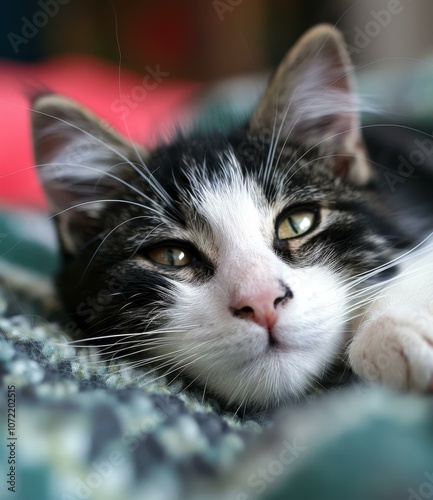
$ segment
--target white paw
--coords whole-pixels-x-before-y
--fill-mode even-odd
[[[349,361],[355,373],[367,380],[381,382],[392,387],[402,389],[413,389],[423,391],[433,391],[433,311],[427,307],[417,307],[415,312],[402,308],[398,311],[387,312],[362,324],[349,347]]]

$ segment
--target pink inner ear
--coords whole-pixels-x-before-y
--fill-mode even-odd
[[[43,138],[40,142],[40,149],[43,149],[43,156],[50,159],[54,156],[56,151],[58,151],[65,146],[67,142],[66,138],[55,134],[51,134]]]
[[[46,200],[35,171],[32,167],[34,163],[32,154],[29,105],[26,95],[26,85],[44,87],[74,99],[91,109],[125,135],[144,145],[149,145],[155,138],[154,130],[159,127],[162,131],[171,130],[171,125],[178,121],[180,114],[184,120],[186,105],[202,86],[192,83],[164,81],[156,88],[148,92],[145,99],[136,102],[137,106],[129,108],[127,118],[123,119],[116,106],[119,96],[119,81],[118,68],[91,58],[79,56],[65,56],[34,65],[5,62],[0,62],[0,92],[2,97],[0,104],[0,205],[46,209]],[[142,76],[125,71],[121,75],[121,93],[131,95],[135,87],[142,88]]]
[[[281,131],[282,138],[291,138],[294,142],[311,146],[319,144],[333,153],[349,151],[346,147],[359,141],[359,132],[357,127],[359,112],[359,103],[352,81],[352,66],[341,35],[329,26],[320,26],[307,33],[289,53],[283,61],[272,79],[264,96],[251,121],[251,128],[256,130],[262,128],[275,129],[274,122],[277,115],[276,129]]]

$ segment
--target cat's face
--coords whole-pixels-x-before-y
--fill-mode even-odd
[[[57,222],[65,260],[59,286],[68,310],[89,336],[105,336],[121,356],[130,355],[138,365],[157,367],[161,373],[185,377],[228,403],[268,406],[301,394],[342,352],[354,300],[353,277],[385,263],[390,256],[378,222],[375,194],[367,187],[371,176],[359,132],[356,100],[350,81],[351,68],[340,35],[329,27],[320,27],[307,34],[283,61],[248,125],[226,137],[196,137],[180,139],[151,153],[138,149],[104,128],[98,120],[67,99],[44,95],[36,101],[33,121],[37,164],[54,213],[58,211]],[[263,129],[272,131],[270,140],[263,139]],[[84,153],[73,155],[85,143]]]

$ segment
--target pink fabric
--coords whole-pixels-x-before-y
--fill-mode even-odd
[[[119,70],[114,66],[88,57],[78,56],[65,56],[34,65],[0,61],[0,205],[44,209],[46,205],[44,196],[35,172],[31,144],[29,97],[36,89],[45,89],[63,94],[82,103],[115,127],[122,133],[136,142],[148,146],[154,144],[159,138],[157,134],[162,131],[169,135],[174,125],[181,117],[186,120],[185,109],[188,102],[201,87],[197,84],[182,82],[173,83],[167,78],[169,74],[160,67],[146,68],[142,77],[122,69],[119,88]]]

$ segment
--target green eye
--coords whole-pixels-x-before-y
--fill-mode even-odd
[[[290,239],[298,237],[305,234],[313,228],[317,221],[317,212],[312,210],[305,210],[305,209],[290,213],[280,222],[277,229],[277,235],[280,240]]]
[[[194,259],[193,254],[184,249],[179,247],[165,245],[160,247],[155,248],[147,253],[148,258],[156,263],[167,266],[180,267],[185,266],[191,263]]]

